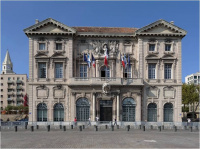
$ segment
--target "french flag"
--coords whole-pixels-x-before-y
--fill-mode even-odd
[[[123,67],[125,68],[125,65],[124,58],[125,57],[121,56],[121,59]]]
[[[108,52],[106,48],[105,54],[104,57],[105,55],[104,64],[106,66],[108,66]]]
[[[90,64],[91,62],[89,53],[88,52],[87,59],[88,66],[90,69]]]
[[[131,65],[130,62],[130,56],[128,54],[128,63],[129,69]]]
[[[95,69],[95,60],[93,56],[93,53],[92,56],[92,64]]]
[[[124,60],[125,68],[127,68],[127,62],[126,55],[124,55]]]

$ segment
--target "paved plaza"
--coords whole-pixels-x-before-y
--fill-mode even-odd
[[[169,130],[163,130],[159,133],[158,129],[150,130],[149,129],[145,131],[138,129],[131,129],[128,131],[123,128],[117,129],[115,128],[113,132],[111,129],[105,129],[101,128],[96,132],[93,127],[83,129],[81,132],[76,128],[72,130],[67,128],[66,132],[58,128],[51,129],[49,133],[46,128],[41,128],[40,126],[39,130],[35,129],[32,133],[29,127],[27,130],[19,128],[17,132],[14,131],[14,128],[10,129],[1,129],[1,147],[4,148],[199,148],[199,131],[194,129],[192,133],[190,130],[179,130],[176,132],[173,131],[173,129]]]

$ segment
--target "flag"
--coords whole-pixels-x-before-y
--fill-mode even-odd
[[[83,61],[87,62],[87,58],[85,53],[84,52]]]
[[[130,69],[130,57],[128,53],[128,65]]]
[[[124,55],[124,60],[125,68],[127,68],[127,62],[126,55]]]
[[[28,106],[27,101],[27,93],[24,97],[24,106]]]
[[[90,64],[91,62],[89,52],[87,55],[87,60],[88,66],[90,69]]]
[[[125,57],[121,56],[121,59],[123,67],[125,68],[124,58]]]
[[[95,67],[95,60],[93,56],[93,53],[92,56],[92,62],[94,69]]]
[[[106,47],[106,51],[104,53],[105,58],[104,61],[104,65],[107,66],[108,66],[108,51]]]

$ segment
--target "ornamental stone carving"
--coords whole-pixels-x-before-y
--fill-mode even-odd
[[[108,94],[109,93],[111,88],[109,84],[108,83],[104,83],[102,87],[102,90],[104,94]]]

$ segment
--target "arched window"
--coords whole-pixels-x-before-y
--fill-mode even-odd
[[[164,122],[173,122],[173,107],[172,103],[166,103],[164,106]]]
[[[110,68],[105,66],[101,67],[101,77],[105,78],[109,78],[110,76]]]
[[[76,105],[76,113],[77,121],[87,121],[89,119],[90,113],[90,106],[89,102],[87,98],[81,98],[77,100]]]
[[[148,121],[151,122],[156,122],[157,120],[157,105],[154,103],[150,103],[148,106]]]
[[[64,109],[63,104],[59,103],[56,103],[54,106],[54,121],[64,121]]]
[[[39,105],[38,103],[37,110],[37,121],[47,121],[47,107],[45,103],[40,103]]]
[[[122,121],[135,121],[135,108],[136,104],[134,100],[135,99],[129,98],[125,98],[123,101],[122,107],[123,111],[122,116]]]

